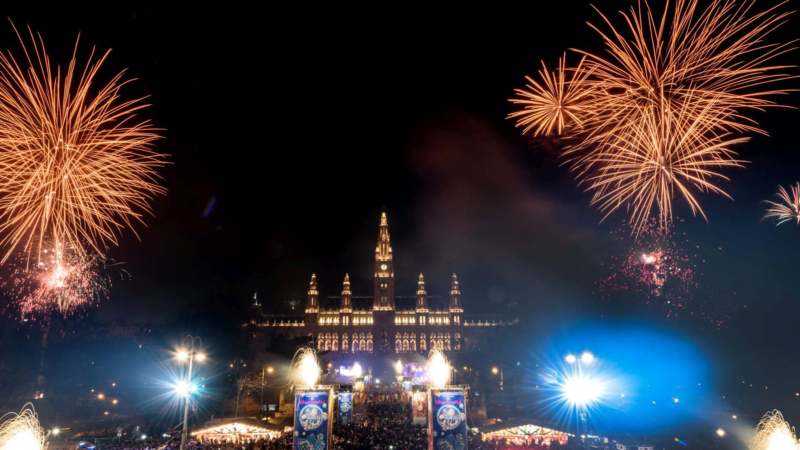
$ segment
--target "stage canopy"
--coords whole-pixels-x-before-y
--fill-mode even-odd
[[[234,418],[230,419],[220,419],[211,421],[204,424],[202,428],[192,432],[191,436],[195,439],[201,442],[240,443],[252,442],[260,440],[264,440],[269,441],[277,438],[282,434],[278,428],[247,418]]]
[[[482,441],[497,441],[512,445],[523,446],[549,446],[556,442],[562,445],[566,444],[568,439],[571,435],[567,433],[531,424],[516,424],[512,426],[499,424],[487,428],[481,435]]]

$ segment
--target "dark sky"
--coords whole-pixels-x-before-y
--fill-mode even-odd
[[[679,205],[675,244],[690,257],[699,283],[690,296],[689,313],[665,320],[662,309],[633,296],[606,295],[598,286],[615,262],[636,247],[620,232],[622,218],[617,214],[603,224],[550,145],[528,142],[505,117],[510,110],[507,100],[544,58],[550,63],[570,47],[600,50],[599,41],[583,22],[596,17],[587,1],[563,1],[474,7],[463,4],[438,7],[398,4],[372,9],[298,7],[287,11],[198,6],[179,9],[100,10],[80,7],[61,10],[34,7],[6,12],[19,25],[29,25],[43,34],[53,57],[64,61],[77,32],[84,43],[114,49],[105,75],[126,67],[137,80],[129,93],[151,95],[153,121],[167,130],[160,149],[171,154],[173,165],[162,172],[169,195],[154,202],[155,215],[140,232],[141,243],[130,235],[111,254],[125,263],[131,279],[114,284],[110,299],[78,320],[193,327],[192,320],[223,317],[219,326],[235,330],[237,313],[255,290],[269,309],[281,310],[290,299],[302,299],[310,272],[318,272],[323,293],[337,295],[344,272],[350,272],[356,294],[370,294],[370,259],[380,210],[388,210],[396,258],[400,294],[413,294],[416,273],[425,271],[431,294],[445,294],[449,272],[461,273],[467,311],[519,316],[524,324],[519,336],[539,336],[578,320],[640,319],[682,334],[711,353],[723,390],[746,377],[757,385],[778,386],[747,400],[754,411],[767,404],[800,418],[797,345],[799,228],[789,224],[779,229],[760,221],[764,200],[780,185],[800,179],[796,139],[797,110],[777,110],[755,115],[770,133],[738,148],[749,167],[728,172],[732,181],[725,185],[736,201],[701,196],[710,221],[706,224]],[[2,48],[16,46],[9,26],[0,36]],[[601,9],[610,12],[629,2],[602,1]],[[783,100],[796,106],[797,94]],[[785,62],[798,64],[796,52]]]

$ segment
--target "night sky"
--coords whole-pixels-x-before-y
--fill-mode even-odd
[[[799,112],[780,108],[754,117],[771,133],[738,147],[748,167],[726,171],[732,180],[724,185],[735,201],[708,195],[700,197],[710,221],[692,217],[685,205],[678,205],[674,242],[689,258],[697,276],[685,311],[678,318],[666,318],[663,309],[636,295],[605,292],[600,283],[613,273],[614,263],[636,248],[623,227],[623,216],[617,213],[604,222],[558,158],[554,143],[526,139],[506,117],[511,108],[507,100],[544,58],[550,64],[570,47],[600,51],[598,38],[584,23],[597,17],[587,1],[565,1],[473,7],[461,4],[444,7],[398,5],[369,9],[299,7],[293,10],[225,10],[221,5],[172,9],[99,10],[86,8],[51,10],[40,6],[6,12],[13,21],[42,33],[54,59],[65,61],[77,32],[84,44],[113,49],[104,76],[126,67],[136,80],[128,94],[151,95],[150,117],[166,134],[158,148],[169,153],[173,164],[162,172],[169,194],[154,201],[155,216],[139,229],[140,242],[129,233],[111,255],[124,263],[130,279],[114,282],[110,300],[70,320],[91,325],[117,323],[193,332],[234,335],[254,291],[269,311],[287,311],[291,300],[303,301],[310,272],[318,274],[323,295],[338,295],[345,271],[352,276],[355,295],[371,295],[371,257],[380,211],[389,213],[400,295],[413,295],[417,273],[424,270],[430,294],[445,296],[450,272],[461,276],[467,313],[489,313],[521,319],[517,341],[521,352],[579,323],[633,322],[677,335],[701,349],[712,369],[717,391],[751,416],[778,407],[796,424],[800,419],[800,354],[796,342],[800,311],[796,265],[800,251],[800,229],[790,223],[777,229],[759,218],[776,188],[800,180],[796,135]],[[13,329],[13,318],[5,317],[1,347],[13,358],[20,356],[9,349],[30,333]],[[17,48],[10,26],[0,27],[0,47]],[[608,13],[631,3],[615,0],[599,4]],[[792,39],[793,22],[777,37]],[[782,62],[800,64],[797,51]],[[798,95],[791,94],[784,103],[798,106]]]

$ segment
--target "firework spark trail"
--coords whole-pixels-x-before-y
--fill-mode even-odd
[[[704,305],[692,301],[697,287],[697,255],[690,255],[683,249],[692,246],[687,242],[678,243],[674,234],[661,232],[654,220],[649,223],[639,239],[632,243],[623,257],[610,260],[609,275],[598,283],[601,295],[609,299],[624,293],[632,294],[635,299],[658,308],[665,318],[670,319],[688,315],[721,325],[721,319],[705,309]],[[626,241],[627,232],[623,227],[614,233],[618,241]]]
[[[599,35],[606,47],[605,56],[577,49],[582,62],[574,69],[564,68],[562,59],[558,73],[540,71],[541,84],[529,79],[528,91],[518,90],[519,98],[510,100],[524,107],[510,115],[525,132],[537,135],[558,131],[568,139],[563,155],[579,182],[593,195],[592,201],[604,214],[604,218],[621,209],[627,210],[632,231],[638,236],[653,216],[657,217],[660,229],[668,229],[673,221],[674,196],[680,196],[694,215],[706,216],[696,194],[707,192],[728,196],[718,183],[727,180],[720,170],[745,165],[731,148],[748,140],[742,133],[767,134],[747,113],[781,106],[770,98],[789,92],[769,86],[796,77],[787,73],[789,67],[773,63],[775,59],[794,49],[795,42],[770,44],[766,40],[788,20],[791,13],[779,11],[785,2],[762,11],[756,11],[755,1],[714,0],[705,5],[697,0],[676,0],[666,4],[660,16],[654,13],[647,1],[639,2],[627,12],[620,12],[624,24],[619,28],[598,9],[604,27],[589,24]]]
[[[27,319],[53,312],[57,312],[65,316],[69,315],[86,306],[98,301],[108,294],[110,284],[109,277],[103,274],[105,266],[102,258],[58,246],[44,248],[36,266],[28,266],[24,260],[20,261],[9,280],[4,283],[3,287],[15,300],[22,318]]]
[[[42,450],[46,449],[46,433],[39,423],[38,419],[32,405],[28,404],[18,413],[8,413],[0,418],[0,450]]]
[[[18,60],[11,51],[0,52],[0,235],[0,243],[4,248],[2,263],[18,250],[37,263],[43,249],[54,241],[67,248],[103,255],[106,245],[115,244],[121,232],[143,222],[143,217],[150,212],[149,202],[152,196],[165,193],[156,170],[166,164],[166,157],[151,148],[161,136],[148,120],[137,119],[137,113],[148,107],[143,98],[123,101],[120,90],[129,82],[122,71],[105,84],[99,84],[95,78],[110,52],[97,56],[93,48],[84,64],[77,62],[78,41],[66,69],[52,64],[40,35],[28,30],[28,42],[15,28],[24,57]]]
[[[790,186],[790,191],[787,191],[783,186],[779,186],[776,195],[779,199],[777,202],[771,201],[765,201],[768,206],[763,219],[775,219],[777,227],[787,222],[794,221],[796,225],[800,225],[800,181]]]
[[[784,418],[779,410],[774,410],[766,413],[762,418],[757,426],[755,435],[750,443],[750,450],[796,450],[800,449],[800,445],[795,436],[795,430]]]
[[[554,72],[549,71],[544,62],[541,63],[542,67],[538,72],[541,83],[530,77],[525,77],[528,83],[524,89],[514,89],[518,97],[510,99],[510,103],[523,106],[520,110],[510,113],[508,117],[517,119],[517,126],[522,127],[524,134],[530,133],[534,136],[549,135],[555,133],[561,135],[566,127],[581,129],[583,125],[583,117],[587,112],[583,105],[588,99],[590,91],[581,88],[590,72],[583,70],[583,59],[575,69],[567,69],[566,64],[566,56],[562,56],[559,60],[558,69]]]

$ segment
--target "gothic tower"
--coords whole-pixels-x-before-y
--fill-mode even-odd
[[[352,294],[349,274],[345,274],[343,282],[343,288],[341,294],[340,317],[342,325],[349,326],[352,322]]]
[[[384,211],[381,215],[379,230],[379,235],[375,250],[374,271],[374,299],[373,310],[393,311],[395,306],[394,289],[394,281],[393,256],[389,233],[387,216]]]
[[[424,276],[423,273],[420,273],[418,278],[417,299],[415,310],[419,312],[426,312],[428,311],[426,295],[427,295]]]

